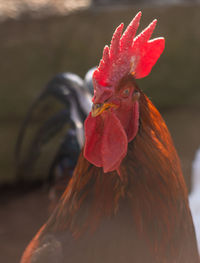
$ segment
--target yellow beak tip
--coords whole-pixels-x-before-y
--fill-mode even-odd
[[[110,108],[117,108],[117,105],[116,105],[112,103],[104,102],[106,103],[100,104],[93,104],[91,113],[92,117],[95,117],[99,115],[103,112],[109,109]]]

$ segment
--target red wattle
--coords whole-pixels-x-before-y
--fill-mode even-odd
[[[125,156],[127,152],[128,143],[127,136],[120,121],[112,111],[107,111],[98,116],[93,118],[90,113],[88,117],[85,122],[85,136],[86,138],[84,150],[84,155],[87,160],[93,164],[98,167],[103,167],[104,172],[109,172],[115,170],[119,168],[121,162]]]
[[[85,140],[84,153],[84,157],[91,163],[98,167],[101,167],[103,163],[102,160],[100,152],[101,146],[102,137],[103,129],[103,121],[101,117],[102,116],[93,117],[91,116],[91,112],[90,112],[84,123],[85,129]]]
[[[117,169],[120,165],[127,152],[128,143],[127,136],[122,125],[120,121],[112,111],[109,111],[104,113],[105,117],[104,122],[104,131],[102,139],[101,152],[103,164],[103,168],[104,172],[109,172]]]
[[[133,106],[133,108],[131,114],[130,123],[129,121],[128,129],[126,130],[128,141],[129,142],[133,140],[137,134],[139,126],[139,105],[138,101],[136,101]]]

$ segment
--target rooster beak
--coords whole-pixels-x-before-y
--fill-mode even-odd
[[[91,113],[93,118],[94,117],[95,117],[99,115],[103,112],[109,109],[110,108],[115,108],[119,107],[115,104],[110,102],[110,103],[108,102],[106,102],[102,104],[93,104]]]

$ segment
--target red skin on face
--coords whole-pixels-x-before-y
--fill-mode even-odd
[[[119,165],[120,165],[121,161],[126,155],[128,142],[126,134],[119,120],[113,111],[108,111],[99,116],[93,118],[90,113],[85,123],[85,131],[89,134],[90,127],[95,124],[93,132],[88,136],[86,137],[86,141],[84,150],[84,154],[87,159],[90,159],[90,162],[99,167],[103,167],[105,173],[107,172],[118,169]],[[100,132],[95,132],[100,129],[98,128],[102,128]]]
[[[134,87],[127,83],[123,89],[115,92],[116,96],[111,98],[107,101],[118,105],[118,108],[114,109],[114,108],[108,110],[104,112],[100,115],[96,117],[92,117],[90,114],[85,122],[86,144],[85,142],[84,154],[87,159],[97,167],[103,167],[104,172],[109,172],[114,170],[118,170],[121,163],[127,152],[128,142],[132,140],[136,135],[138,130],[139,110],[139,105],[138,101],[133,101]],[[126,93],[128,89],[128,96],[123,94],[124,90]]]

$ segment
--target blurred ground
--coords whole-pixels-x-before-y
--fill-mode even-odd
[[[49,203],[47,189],[41,188],[25,194],[19,193],[19,191],[7,191],[0,194],[0,245],[1,249],[0,258],[0,262],[13,263],[17,263],[25,247],[46,220],[48,217],[48,209]],[[191,164],[194,157],[194,153],[197,147],[197,141],[200,145],[199,133],[200,129],[199,112],[196,108],[192,109],[183,108],[181,109],[173,109],[163,112],[163,115],[171,132],[181,159],[184,173],[189,188],[190,182]]]
[[[0,195],[0,246],[1,250],[0,255],[0,262],[11,263],[18,263],[20,259],[22,252],[27,244],[31,239],[47,218],[48,196],[46,190],[39,189],[26,194],[22,194],[14,192],[12,193],[7,191]]]

